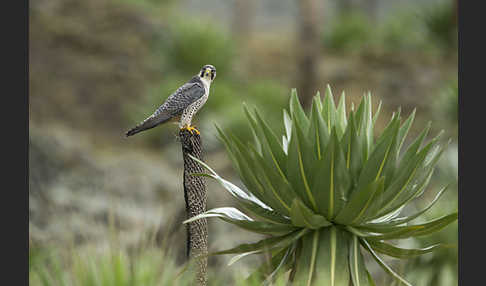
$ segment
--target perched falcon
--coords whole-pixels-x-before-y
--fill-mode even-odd
[[[194,131],[198,134],[200,133],[195,127],[191,126],[191,120],[195,113],[204,105],[208,98],[210,86],[216,75],[216,70],[214,66],[210,65],[204,65],[198,75],[196,75],[190,80],[179,88],[171,95],[167,99],[154,113],[138,125],[126,132],[126,136],[131,136],[142,131],[155,127],[163,123],[174,120],[179,120],[179,127],[182,129],[188,129],[191,133]]]

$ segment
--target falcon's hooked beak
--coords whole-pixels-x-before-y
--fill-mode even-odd
[[[211,77],[211,69],[210,68],[206,68],[205,71],[204,75],[206,76],[204,77]]]

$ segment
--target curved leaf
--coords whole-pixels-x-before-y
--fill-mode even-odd
[[[329,140],[329,133],[322,117],[318,102],[320,102],[320,98],[317,94],[313,99],[311,110],[310,121],[310,125],[307,136],[309,137],[310,144],[312,145],[312,149],[315,153],[315,157],[319,160],[321,160],[323,155],[324,149],[327,145]],[[309,180],[312,181],[312,178]]]
[[[284,125],[286,133],[286,135],[284,136],[282,136],[282,145],[284,150],[287,155],[288,153],[288,148],[291,136],[292,125],[292,121],[286,109],[283,110]]]
[[[360,230],[368,231],[383,234],[377,235],[372,235],[366,236],[367,239],[384,240],[404,238],[421,236],[430,234],[440,230],[451,223],[457,220],[457,212],[444,216],[426,223],[416,225],[387,227],[378,226],[371,227],[367,226],[356,227]]]
[[[237,209],[232,207],[222,207],[218,208],[215,208],[207,211],[203,213],[192,217],[183,221],[183,225],[203,218],[216,217],[225,217],[230,219],[246,221],[253,221],[253,219],[252,219]]]
[[[291,224],[291,220],[285,216],[275,211],[263,208],[251,202],[247,201],[239,200],[240,205],[242,209],[246,211],[250,216],[266,221],[278,224]]]
[[[244,191],[232,183],[226,180],[221,177],[212,169],[206,164],[202,161],[196,158],[189,154],[191,158],[200,164],[209,171],[211,172],[211,175],[206,174],[202,173],[198,174],[192,174],[195,175],[206,176],[217,180],[220,185],[232,195],[237,198],[241,201],[247,201],[259,206],[264,209],[271,210],[273,209],[268,206],[257,198],[252,193],[248,193]]]
[[[290,114],[295,123],[297,123],[301,125],[305,133],[308,129],[310,123],[304,111],[297,95],[297,91],[295,88],[291,90],[290,102],[289,104],[290,110]]]
[[[392,152],[392,148],[396,143],[396,138],[399,126],[398,117],[395,117],[389,124],[385,129],[383,133],[378,140],[377,144],[374,148],[369,158],[364,165],[358,181],[357,189],[366,188],[371,181],[376,181],[380,177],[385,166],[392,156],[395,156],[390,154]]]
[[[416,112],[416,108],[414,108],[412,112],[405,122],[402,125],[399,130],[398,135],[398,144],[399,142],[397,153],[397,160],[399,155],[399,154],[407,135],[410,128],[413,123],[415,116]]]
[[[378,264],[388,273],[401,282],[408,286],[412,286],[411,284],[399,275],[388,266],[373,250],[366,240],[364,239],[360,239],[360,243],[367,249]]]
[[[288,152],[287,171],[288,169],[288,180],[300,199],[315,210],[317,209],[316,200],[311,192],[308,180],[308,176],[309,172],[304,169],[304,153],[302,144],[305,140],[301,129],[297,121],[294,121],[292,125],[292,132],[293,134],[290,140]],[[290,114],[293,116],[295,114]],[[306,145],[308,143],[303,143]]]
[[[328,131],[331,131],[332,127],[335,126],[337,115],[336,107],[334,101],[331,89],[329,84],[327,84],[324,96],[322,111],[322,115],[326,124]]]
[[[374,250],[392,257],[404,259],[414,257],[431,252],[444,246],[441,244],[436,244],[425,248],[413,249],[405,249],[394,246],[383,242],[370,240],[369,243]]]
[[[259,250],[255,250],[257,251],[252,251],[240,254],[237,255],[231,258],[227,265],[230,266],[242,258],[252,254],[257,254],[262,252]]]
[[[257,233],[273,235],[285,235],[293,231],[297,230],[297,228],[291,225],[281,224],[277,224],[269,222],[263,221],[255,221],[238,210],[234,208],[228,207],[224,207],[222,208],[218,208],[212,209],[184,221],[184,224],[192,222],[199,219],[213,217],[217,217],[227,222],[235,225],[241,228]]]
[[[340,139],[343,135],[346,129],[347,125],[346,111],[345,104],[345,95],[344,91],[343,91],[339,101],[337,110],[336,111],[336,123],[338,136]]]

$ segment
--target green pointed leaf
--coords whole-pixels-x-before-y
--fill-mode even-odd
[[[289,114],[288,114],[287,110],[284,109],[283,111],[284,125],[286,133],[286,135],[284,136],[282,136],[282,145],[284,150],[287,155],[288,152],[288,148],[291,136],[292,125],[292,121]]]
[[[347,122],[345,104],[345,95],[344,91],[343,91],[339,101],[336,116],[336,122],[338,138],[342,137],[345,131],[347,126]]]
[[[405,249],[394,246],[383,242],[370,240],[369,243],[374,250],[383,254],[396,258],[405,259],[414,257],[431,252],[440,248],[445,247],[441,244],[436,244],[425,248],[413,249]]]
[[[298,146],[299,150],[302,160],[302,169],[307,176],[301,176],[306,180],[303,182],[308,184],[304,187],[308,187],[309,179],[309,175],[311,171],[313,166],[317,163],[318,158],[312,150],[314,142],[309,140],[309,138],[302,128],[302,126],[296,121],[293,127],[295,127],[293,131],[296,138],[298,142]]]
[[[323,217],[323,216],[315,214],[313,211],[306,206],[299,200],[296,198],[293,202],[291,208],[290,214],[291,216],[292,224],[299,227],[304,227],[312,229],[318,229],[322,227],[329,226],[332,224]]]
[[[360,250],[360,245],[357,236],[353,235],[352,239],[350,240],[349,247],[349,267],[353,284],[353,286],[366,286],[370,285],[368,279],[366,267]]]
[[[323,104],[321,98],[320,91],[317,91],[315,96],[317,99],[316,103],[317,105],[318,110],[321,111],[322,111],[323,107]]]
[[[360,144],[362,149],[363,159],[367,160],[373,146],[374,146],[373,139],[373,127],[372,116],[371,101],[371,97],[369,94],[363,96],[356,112],[357,126],[359,137]]]
[[[252,219],[237,209],[232,207],[220,207],[222,208],[217,208],[209,210],[201,214],[192,217],[184,221],[183,224],[186,224],[203,218],[216,217],[225,217],[230,218],[236,220],[248,221],[252,221]]]
[[[359,190],[368,186],[371,182],[379,179],[385,166],[391,157],[389,152],[392,152],[392,148],[396,140],[396,136],[398,131],[399,123],[398,119],[394,118],[387,127],[384,131],[382,135],[378,140],[377,144],[364,166],[359,178],[358,183],[357,189]]]
[[[412,112],[405,122],[402,125],[398,133],[398,140],[397,140],[399,143],[397,154],[398,157],[399,155],[399,154],[407,135],[414,120],[416,112],[416,111],[415,107]]]
[[[371,246],[369,244],[365,239],[360,239],[360,243],[367,249],[378,264],[388,273],[394,277],[394,278],[408,286],[412,286],[411,284],[399,275],[388,266],[373,250]]]
[[[366,126],[366,134],[368,150],[367,150],[369,155],[374,145],[373,136],[374,136],[372,116],[372,107],[371,94],[369,91],[368,93],[365,97],[366,101],[365,100],[366,105],[365,114],[367,115],[366,118],[366,122],[367,124],[362,126]]]
[[[331,89],[329,85],[327,85],[324,97],[322,112],[323,117],[328,131],[330,131],[335,124],[336,123],[337,113],[332,93]]]
[[[401,162],[401,166],[408,164],[411,159],[415,156],[423,141],[427,135],[431,127],[431,122],[429,122],[422,132],[419,135],[408,147],[401,159],[400,162]]]
[[[397,162],[399,155],[399,147],[401,139],[401,131],[403,132],[399,125],[398,128],[396,138],[392,143],[388,156],[387,160],[383,166],[381,174],[382,173],[385,178],[385,189],[394,181],[397,167]],[[400,115],[398,112],[397,116],[397,125],[401,124],[400,123]],[[378,144],[380,143],[381,137],[378,140]]]
[[[362,97],[355,114],[354,115],[356,126],[356,133],[358,141],[360,148],[360,154],[362,154],[362,160],[361,165],[364,165],[368,157],[368,151],[371,146],[368,146],[368,140],[366,132],[366,126],[367,122],[366,121],[367,117],[365,111],[366,100],[365,97]]]
[[[350,176],[353,181],[353,185],[357,185],[358,181],[359,175],[363,166],[363,159],[362,148],[360,144],[359,139],[356,128],[355,117],[352,112],[349,117],[349,121],[346,133],[350,135],[344,135],[345,140],[349,140],[344,144],[345,148],[346,168],[349,169]]]
[[[292,126],[292,132],[293,134],[291,138],[288,153],[287,167],[288,173],[288,181],[295,191],[298,198],[315,210],[317,209],[316,201],[311,191],[308,178],[309,171],[304,168],[304,159],[308,159],[308,155],[304,157],[304,153],[312,153],[302,149],[308,146],[298,123],[296,120]],[[307,145],[302,147],[301,144]]]
[[[382,105],[382,101],[380,100],[378,105],[377,110],[376,110],[372,120],[373,124],[374,127],[376,125],[376,121],[379,116],[381,109]]]
[[[359,230],[369,231],[377,233],[384,233],[380,235],[368,235],[366,239],[381,240],[400,239],[405,238],[421,236],[427,235],[438,231],[457,220],[457,212],[451,214],[442,217],[422,224],[405,226],[395,226],[391,227],[387,226],[383,227],[384,226],[366,226],[358,227]]]
[[[290,113],[292,120],[296,123],[300,124],[301,125],[305,133],[307,131],[310,123],[304,111],[297,95],[297,93],[296,89],[292,89],[291,93],[290,102]]]
[[[315,153],[315,157],[319,160],[321,160],[323,155],[324,149],[327,145],[329,141],[329,133],[322,117],[321,111],[319,108],[319,103],[320,99],[318,96],[314,96],[311,108],[310,125],[308,133],[308,137],[311,145],[312,145],[312,149]]]

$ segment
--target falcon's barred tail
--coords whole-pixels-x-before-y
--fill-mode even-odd
[[[142,122],[140,124],[126,132],[126,137],[131,136],[145,130],[150,129],[157,126],[158,125],[170,120],[172,116],[168,114],[159,114],[155,116],[153,115],[149,117]]]

